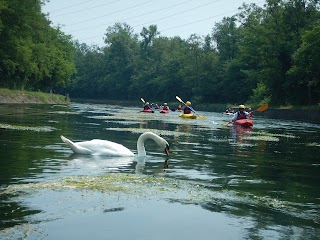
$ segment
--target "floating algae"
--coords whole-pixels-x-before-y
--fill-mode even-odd
[[[141,195],[142,192],[149,193],[156,191],[168,191],[175,192],[176,189],[181,187],[184,185],[180,181],[158,176],[140,175],[120,173],[111,173],[106,175],[94,176],[79,176],[69,177],[63,178],[60,182],[40,183],[36,183],[20,184],[10,185],[6,188],[1,189],[0,195],[3,194],[13,194],[18,193],[22,191],[26,191],[42,189],[74,189],[97,190],[105,192],[120,192],[125,194],[130,192],[130,195],[134,193]]]
[[[315,142],[311,143],[306,144],[306,146],[315,147],[320,147],[320,144]]]
[[[134,113],[130,112],[126,113],[114,113],[113,111],[112,115],[106,115],[92,116],[88,116],[88,118],[105,120],[131,120],[135,121],[139,120],[143,121],[144,120],[159,120],[159,115],[157,114],[152,114]]]
[[[141,122],[135,121],[106,121],[104,122],[111,123],[112,123],[124,125],[128,125],[141,124]]]
[[[139,134],[150,131],[156,134],[164,136],[176,136],[174,137],[180,136],[185,136],[183,135],[191,136],[195,136],[189,133],[173,131],[163,130],[156,129],[140,128],[105,128],[105,130],[116,131],[126,131]]]
[[[243,138],[247,140],[262,141],[274,142],[278,142],[280,139],[281,138],[289,138],[293,139],[297,137],[296,136],[289,134],[282,134],[270,133],[262,131],[263,132],[252,132],[251,134],[255,136],[244,136]]]
[[[214,137],[216,138],[209,138],[208,141],[213,142],[221,143],[220,142],[222,143],[225,142],[229,142],[229,139],[227,138],[220,138]]]
[[[292,138],[291,139],[297,138],[297,137],[291,134],[284,134],[272,133],[261,131],[263,132],[252,132],[253,135],[260,135],[274,137]]]
[[[276,142],[280,141],[278,140],[280,139],[275,137],[269,136],[245,136],[242,138],[246,140],[261,141]]]
[[[49,113],[55,114],[59,114],[64,115],[68,114],[69,115],[75,115],[80,114],[76,112],[64,111],[54,111],[56,112],[51,112]]]
[[[38,127],[21,126],[15,125],[5,124],[1,124],[0,122],[0,128],[13,130],[26,131],[44,132],[51,132],[55,130],[56,130],[56,128],[48,126]]]
[[[59,203],[54,209],[54,214],[58,214],[57,207],[65,208],[69,201],[75,202],[71,199],[78,193],[82,195],[84,200],[94,196],[97,202],[102,201],[102,202],[117,198],[117,206],[124,206],[133,199],[137,205],[140,201],[135,200],[143,198],[142,205],[148,200],[156,199],[172,202],[179,202],[185,204],[193,204],[202,206],[205,208],[207,204],[222,208],[243,205],[253,206],[256,205],[308,220],[316,221],[320,220],[316,213],[301,213],[299,207],[294,204],[280,199],[267,196],[260,196],[247,192],[238,192],[234,190],[224,189],[219,188],[215,189],[202,183],[188,180],[181,180],[155,175],[143,175],[120,173],[113,173],[97,176],[76,176],[64,178],[60,182],[44,183],[15,184],[1,189],[0,195],[7,194],[18,197],[19,195],[24,199],[31,195],[40,196],[47,194],[54,194],[49,191],[57,191],[57,194],[62,193],[63,189],[68,190],[63,194],[67,194],[63,200],[59,199]],[[79,207],[74,206],[73,212],[79,212]],[[100,205],[95,205],[95,208],[104,208],[104,204]],[[45,202],[50,206],[55,203]],[[42,194],[36,194],[40,191]]]

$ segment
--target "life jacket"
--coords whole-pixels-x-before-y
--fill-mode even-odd
[[[189,107],[185,107],[184,110],[184,114],[190,114],[192,112],[190,108]]]
[[[163,109],[164,110],[169,110],[169,107],[168,106],[164,106]]]
[[[237,120],[243,119],[247,119],[247,117],[244,111],[242,114],[239,110],[237,113]]]

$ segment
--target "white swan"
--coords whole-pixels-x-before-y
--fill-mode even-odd
[[[61,136],[62,141],[66,143],[70,147],[74,153],[78,154],[95,155],[121,156],[134,156],[134,153],[127,148],[120,144],[105,140],[94,139],[90,141],[79,142],[75,143],[68,139],[63,136]],[[137,142],[137,148],[138,156],[146,156],[146,153],[144,143],[147,139],[151,139],[155,141],[161,148],[163,148],[168,157],[169,153],[169,145],[167,141],[161,137],[151,132],[146,132],[141,134]]]

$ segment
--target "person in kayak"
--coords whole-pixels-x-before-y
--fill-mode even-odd
[[[235,122],[236,120],[245,119],[250,119],[250,115],[249,113],[245,111],[245,106],[243,105],[239,105],[239,111],[235,113],[233,117],[230,122],[231,123]]]
[[[186,105],[183,110],[183,113],[186,114],[191,114],[192,112],[192,110],[190,106],[191,106],[191,102],[189,100],[188,102],[187,100]]]
[[[248,112],[250,116],[251,119],[254,115],[254,111],[250,108],[249,107]]]
[[[165,110],[169,111],[170,110],[168,104],[166,103],[164,103],[164,105],[162,109],[163,110]]]
[[[146,102],[143,108],[144,110],[148,110],[152,108],[151,107],[149,103],[150,102]]]

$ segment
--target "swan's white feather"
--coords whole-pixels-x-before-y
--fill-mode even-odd
[[[61,135],[61,139],[71,148],[74,153],[81,154],[99,155],[118,156],[134,156],[134,153],[127,148],[120,144],[105,140],[95,139],[89,141],[79,142],[75,143],[68,139],[62,136]]]
[[[70,147],[74,153],[80,154],[93,155],[97,155],[120,156],[134,156],[134,153],[127,148],[120,144],[106,140],[94,139],[89,141],[79,142],[75,143],[68,139],[63,136],[61,136],[62,141],[66,143]],[[151,132],[146,132],[141,134],[137,142],[137,148],[138,156],[145,156],[146,154],[144,143],[147,139],[151,139],[155,141],[161,148],[165,150],[165,151],[168,156],[169,145],[167,141],[161,137]]]

